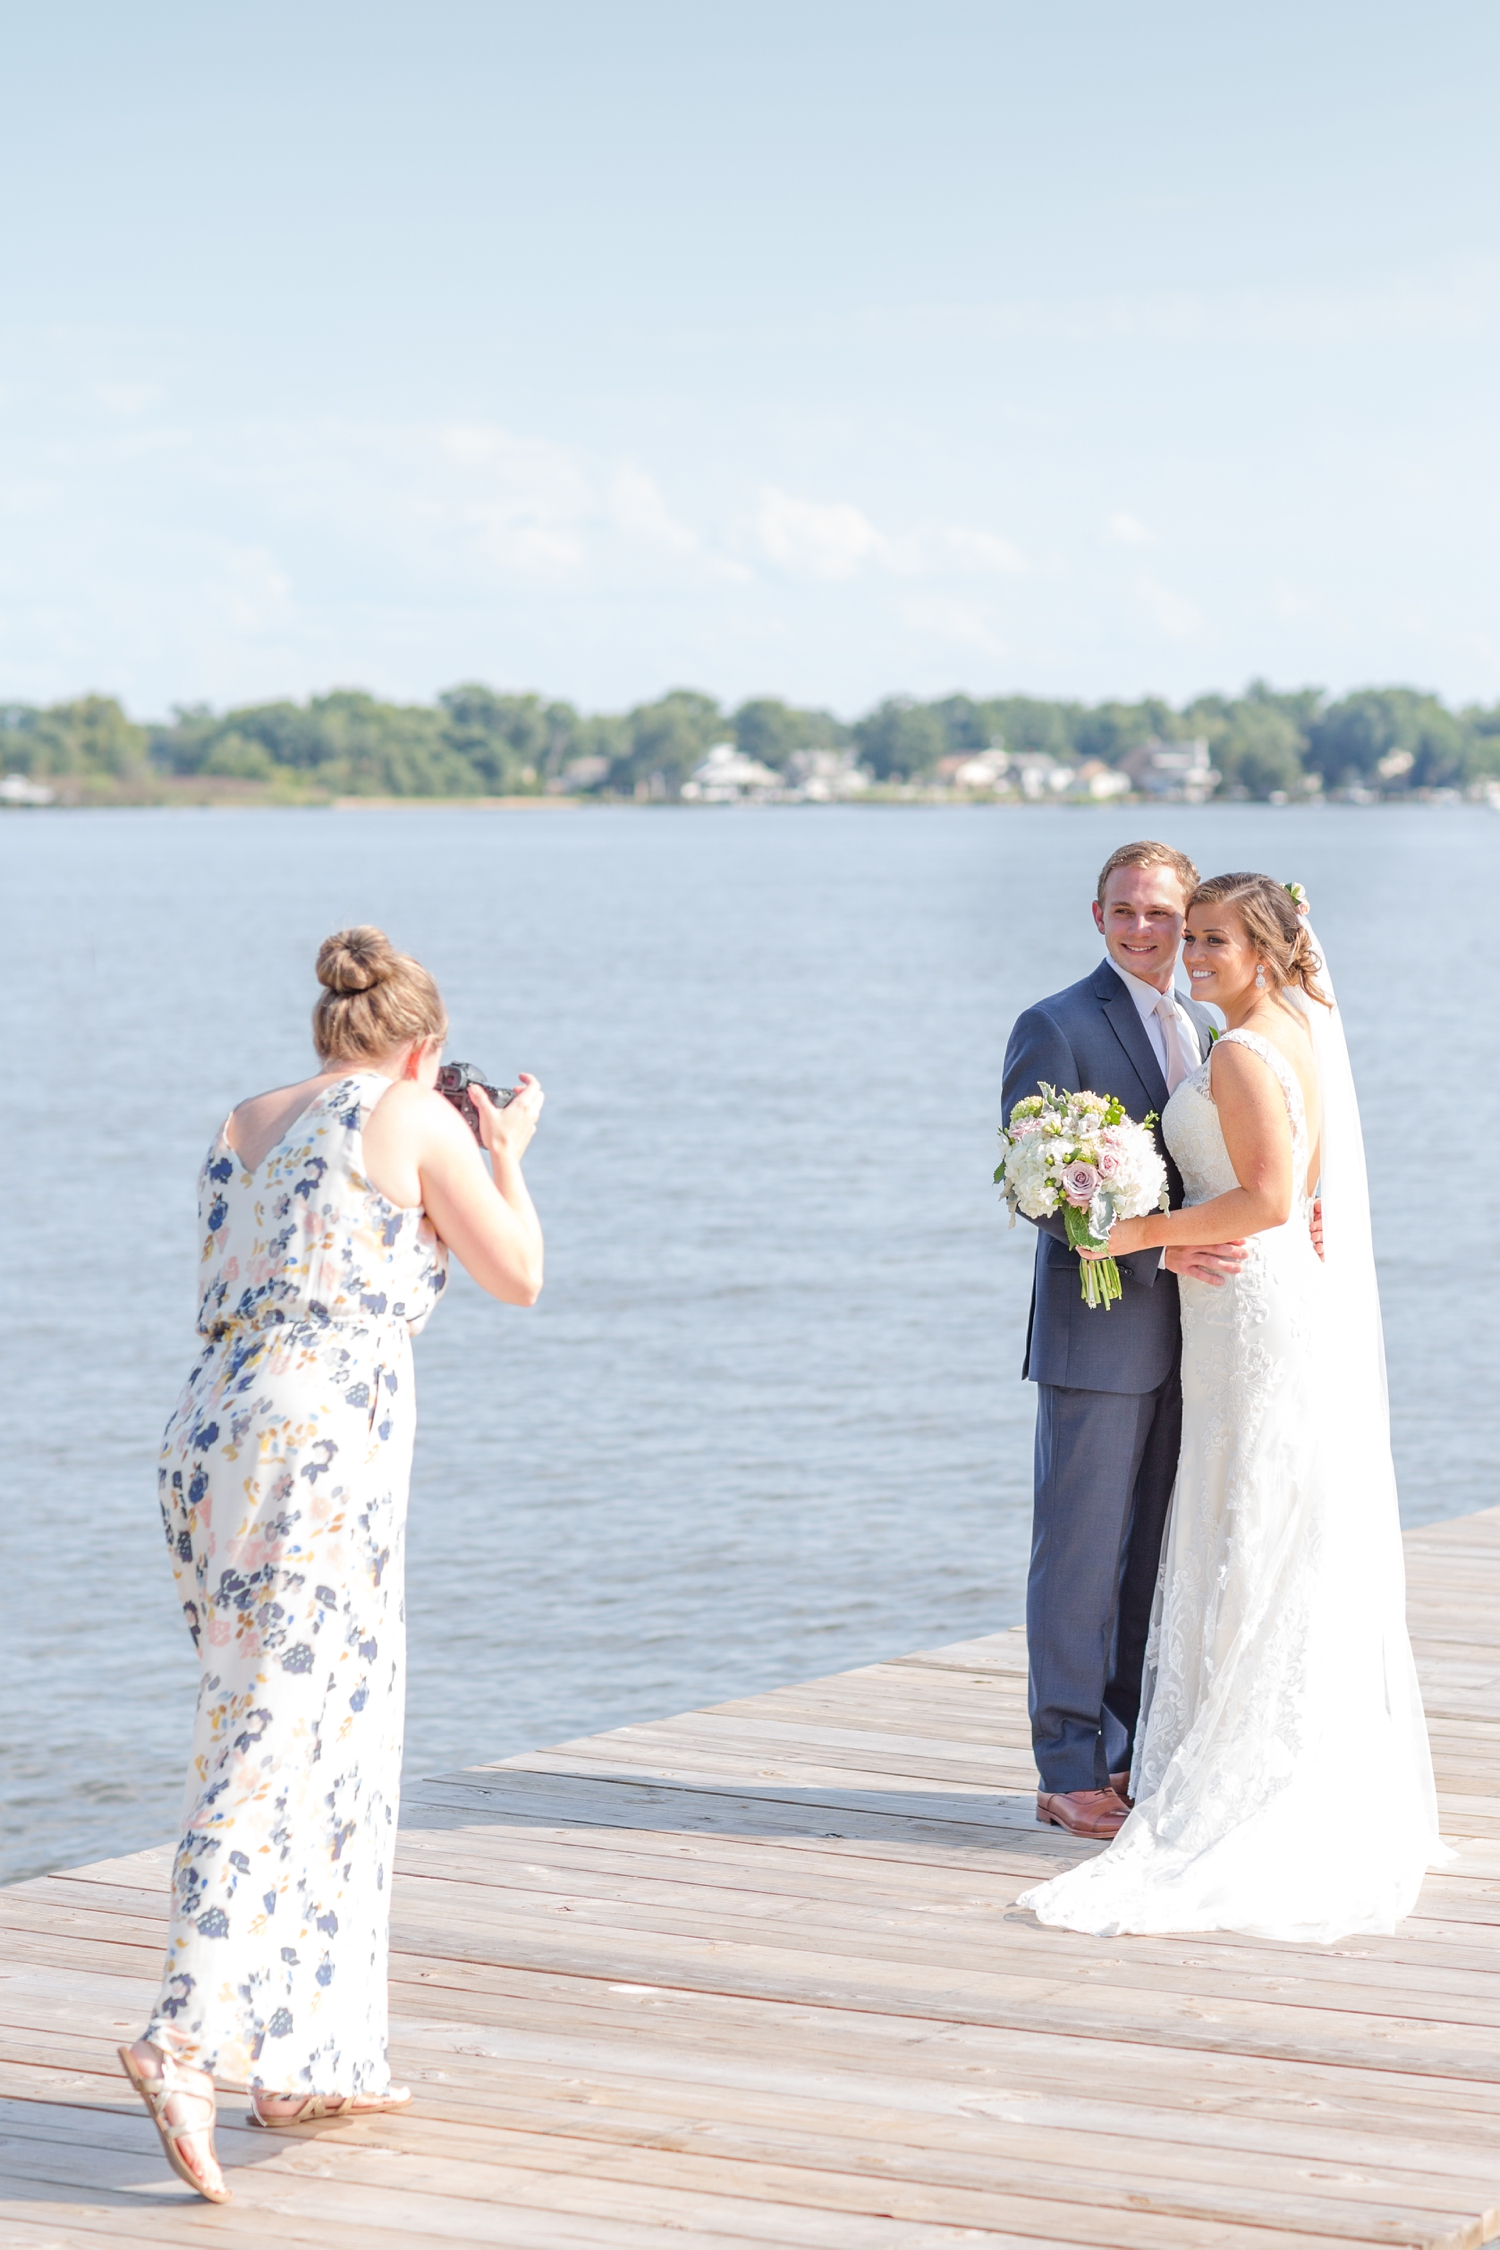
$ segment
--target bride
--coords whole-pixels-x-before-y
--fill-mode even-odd
[[[1240,873],[1202,883],[1189,904],[1183,956],[1196,1000],[1216,1003],[1230,1027],[1167,1103],[1162,1130],[1188,1191],[1183,1209],[1115,1225],[1109,1253],[1250,1238],[1247,1264],[1222,1287],[1181,1280],[1184,1433],[1146,1660],[1143,1707],[1130,1782],[1134,1810],[1106,1852],[1021,1896],[1043,1923],[1101,1935],[1219,1929],[1307,1943],[1390,1931],[1414,1906],[1426,1869],[1444,1861],[1424,1717],[1406,1626],[1404,1580],[1362,1138],[1342,1026],[1310,929],[1289,891],[1261,875]],[[1321,1182],[1325,1262],[1320,1264],[1308,1226],[1310,1199]]]

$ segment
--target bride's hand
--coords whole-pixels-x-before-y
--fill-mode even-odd
[[[1086,1259],[1099,1260],[1107,1257],[1119,1259],[1145,1247],[1146,1220],[1135,1219],[1116,1222],[1111,1229],[1106,1247],[1096,1250],[1080,1248],[1079,1256]]]

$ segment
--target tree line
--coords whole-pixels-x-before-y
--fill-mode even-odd
[[[753,698],[728,711],[708,694],[682,688],[618,714],[584,714],[569,703],[470,684],[449,689],[432,704],[388,703],[357,689],[214,712],[206,706],[178,707],[165,723],[134,722],[115,698],[91,695],[47,706],[0,704],[0,768],[41,781],[84,784],[86,794],[123,795],[203,777],[253,794],[422,796],[527,795],[563,788],[608,797],[673,797],[712,744],[726,741],[778,772],[802,749],[835,749],[850,752],[880,784],[922,783],[947,758],[1001,743],[1012,753],[1043,752],[1065,763],[1120,764],[1147,740],[1206,739],[1222,793],[1255,798],[1355,785],[1393,793],[1457,787],[1500,772],[1500,706],[1451,709],[1437,696],[1409,688],[1364,689],[1333,700],[1315,688],[1283,693],[1255,681],[1242,696],[1203,695],[1178,707],[1160,699],[1090,704],[1025,697],[887,698],[854,722],[771,698]]]

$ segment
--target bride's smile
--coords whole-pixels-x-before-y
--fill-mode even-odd
[[[1182,961],[1189,978],[1194,1000],[1218,1006],[1232,1027],[1251,1009],[1257,999],[1256,972],[1262,958],[1238,918],[1232,914],[1210,920],[1201,911],[1189,914],[1184,933]]]

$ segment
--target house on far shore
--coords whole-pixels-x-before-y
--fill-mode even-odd
[[[996,743],[981,751],[949,755],[939,760],[936,769],[937,778],[952,788],[996,790],[1005,784],[1011,760],[1003,745]]]
[[[1130,776],[1098,759],[1090,759],[1079,766],[1070,777],[1068,796],[1085,801],[1104,802],[1129,794],[1131,787]]]
[[[19,773],[9,773],[0,782],[0,804],[11,806],[44,806],[54,804],[56,793],[52,788]]]
[[[1046,752],[1032,751],[1013,754],[1010,760],[1009,779],[1025,800],[1035,802],[1063,796],[1072,788],[1078,769]]]
[[[1130,782],[1095,760],[1080,768],[1042,751],[1009,752],[998,742],[981,751],[951,755],[939,760],[935,770],[938,780],[955,789],[994,792],[1036,803],[1078,794],[1080,781],[1084,781],[1083,795],[1101,798],[1128,791]]]
[[[1131,752],[1123,761],[1124,770],[1141,794],[1159,801],[1192,804],[1204,803],[1213,793],[1221,777],[1210,761],[1206,738],[1166,742],[1154,736]]]
[[[612,761],[605,756],[590,755],[576,758],[564,767],[560,775],[547,783],[548,793],[559,794],[592,790],[607,780]]]
[[[786,778],[792,785],[789,793],[793,798],[811,802],[828,802],[855,797],[864,793],[870,787],[870,776],[847,749],[809,748],[793,752],[788,759]]]
[[[743,753],[731,742],[712,745],[703,759],[682,785],[681,797],[686,802],[729,803],[760,800],[782,788],[782,777],[772,769]]]

